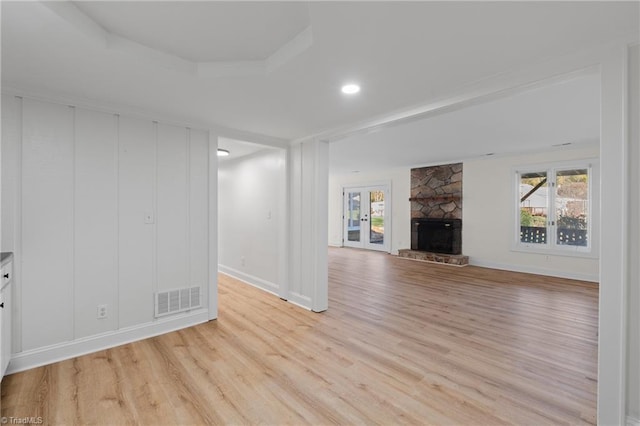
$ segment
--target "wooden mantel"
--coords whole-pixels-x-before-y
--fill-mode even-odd
[[[439,196],[423,197],[413,197],[409,198],[409,201],[419,201],[417,202],[424,201],[452,201],[461,200],[463,196],[459,195],[437,195]]]

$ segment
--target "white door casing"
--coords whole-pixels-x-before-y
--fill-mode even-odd
[[[390,207],[390,185],[373,185],[371,186],[349,187],[343,188],[343,246],[348,247],[362,248],[387,252],[390,251],[391,220]]]

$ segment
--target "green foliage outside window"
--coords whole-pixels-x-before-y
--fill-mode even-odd
[[[520,214],[520,225],[522,226],[529,227],[533,225],[533,215],[527,210],[521,209]]]

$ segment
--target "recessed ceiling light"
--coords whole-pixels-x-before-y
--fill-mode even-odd
[[[345,94],[349,94],[349,95],[358,93],[360,90],[360,86],[356,84],[347,84],[343,86],[342,85],[341,92]]]
[[[217,150],[217,156],[220,157],[225,157],[230,155],[230,153],[228,150],[219,148]]]

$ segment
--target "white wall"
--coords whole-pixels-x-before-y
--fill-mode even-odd
[[[513,187],[512,170],[514,166],[583,158],[593,158],[598,156],[598,147],[513,156],[463,161],[463,254],[470,256],[471,263],[483,266],[597,281],[598,277],[598,258],[589,259],[563,256],[551,256],[511,251]],[[392,254],[397,254],[399,249],[410,248],[410,168],[388,170],[372,173],[355,173],[340,175],[331,175],[329,179],[330,196],[328,201],[329,221],[329,245],[342,246],[342,187],[391,182],[392,188]]]
[[[219,270],[265,290],[269,291],[295,304],[316,312],[325,311],[328,305],[327,238],[326,219],[328,143],[317,141],[308,141],[292,145],[286,150],[265,150],[246,157],[220,163],[218,177],[219,247]]]
[[[286,151],[277,149],[268,149],[235,160],[220,162],[218,170],[218,186],[219,220],[218,225],[219,241],[219,270],[265,290],[278,294],[284,278],[279,271],[279,263],[284,253],[279,252],[279,240],[282,236],[281,222],[286,212],[282,209],[286,194]]]
[[[463,173],[463,253],[470,257],[470,263],[483,266],[556,276],[598,281],[598,258],[587,258],[519,252],[511,250],[513,237],[514,185],[512,173],[514,167],[558,161],[594,158],[599,156],[597,147],[575,149],[557,150],[543,153],[485,158],[465,161]]]
[[[629,205],[629,224],[630,228],[629,241],[629,276],[628,303],[627,364],[627,415],[635,420],[636,425],[640,424],[640,262],[640,224],[638,220],[640,216],[640,88],[640,46],[636,45],[630,49],[629,72],[629,92],[630,96],[629,111],[630,164]]]
[[[2,250],[16,252],[16,279],[14,343],[15,352],[10,370],[15,371],[207,320],[208,261],[209,137],[206,131],[167,125],[149,120],[49,102],[3,95],[2,136],[3,165],[2,198]],[[158,290],[200,285],[205,303],[203,308],[160,320],[154,319],[154,293]],[[97,306],[107,304],[108,318],[97,319]]]
[[[392,222],[391,231],[391,254],[398,254],[399,249],[410,248],[411,243],[410,236],[410,204],[409,200],[410,194],[410,169],[402,168],[403,169],[384,170],[373,173],[357,173],[329,175],[329,197],[328,204],[329,226],[329,244],[333,246],[342,246],[343,230],[342,226],[343,204],[342,191],[344,187],[374,184],[386,184],[390,183],[391,195]]]

